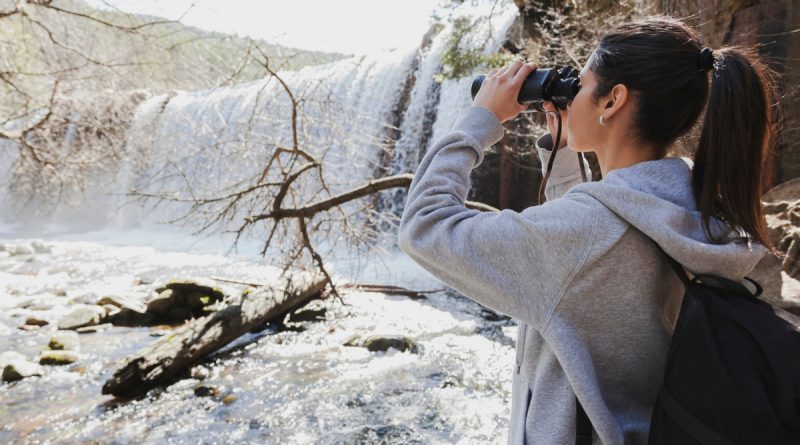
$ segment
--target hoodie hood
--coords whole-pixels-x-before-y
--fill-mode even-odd
[[[755,242],[736,240],[721,244],[712,242],[704,231],[701,212],[698,211],[693,192],[691,171],[692,161],[687,158],[666,158],[658,160],[642,162],[626,168],[613,170],[601,181],[576,185],[567,193],[584,193],[592,196],[613,212],[652,239],[668,254],[693,274],[712,274],[738,281],[751,272],[767,251],[763,245]],[[710,224],[713,234],[725,238],[738,234],[719,220],[712,218]]]

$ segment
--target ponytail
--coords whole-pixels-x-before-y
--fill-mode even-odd
[[[735,238],[753,240],[765,246],[774,253],[774,246],[770,239],[760,198],[765,187],[771,179],[772,167],[767,161],[767,156],[775,141],[777,113],[773,108],[776,96],[773,72],[750,51],[734,47],[727,47],[714,51],[715,67],[712,72],[711,90],[697,150],[694,156],[693,183],[696,202],[702,215],[703,227],[710,239],[716,242],[725,242],[728,238],[713,233],[710,226],[711,217],[715,217],[740,233]]]

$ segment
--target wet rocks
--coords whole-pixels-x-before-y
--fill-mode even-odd
[[[34,376],[41,376],[42,374],[41,367],[23,357],[11,360],[2,368],[2,381],[11,382]]]
[[[46,365],[64,365],[73,363],[79,359],[80,343],[78,333],[71,331],[57,331],[51,338],[47,346],[48,350],[43,350],[39,358],[39,364]]]
[[[146,312],[155,315],[157,321],[182,321],[207,315],[215,310],[215,304],[222,301],[225,296],[220,289],[190,281],[186,282],[172,282],[156,289],[159,296],[147,303]]]
[[[57,331],[51,338],[48,344],[48,348],[52,350],[69,350],[77,352],[80,350],[80,343],[78,333],[71,331]]]
[[[361,338],[357,337],[351,338],[344,346],[355,346],[364,347],[372,352],[384,352],[392,348],[402,352],[418,353],[419,348],[416,342],[405,336],[399,335],[374,335]]]
[[[39,358],[39,363],[42,365],[65,365],[73,363],[79,359],[79,356],[77,352],[66,350],[47,350],[42,352]]]
[[[220,389],[214,386],[206,385],[199,385],[194,388],[194,392],[195,396],[202,397],[215,397],[219,395],[221,391]]]
[[[141,299],[130,297],[115,295],[108,295],[97,300],[96,304],[104,307],[107,312],[107,321],[118,326],[145,326],[150,325],[154,321],[155,317],[147,312],[148,308]]]
[[[288,317],[288,322],[309,322],[324,321],[326,318],[326,313],[327,309],[324,307],[316,309],[302,309],[292,313]]]
[[[29,316],[26,320],[25,325],[32,326],[40,326],[38,327],[44,326],[49,324],[50,323],[46,320],[42,318],[34,316]]]
[[[22,354],[15,351],[5,351],[0,354],[0,370],[10,363],[15,360],[27,360],[26,356]]]
[[[95,304],[99,306],[110,306],[118,308],[121,310],[129,310],[143,315],[147,310],[147,306],[137,299],[134,298],[116,295],[108,295],[97,300]]]
[[[75,309],[59,321],[58,328],[64,330],[76,329],[86,326],[90,326],[100,324],[105,318],[107,313],[105,309],[99,306],[93,305],[88,305]]]

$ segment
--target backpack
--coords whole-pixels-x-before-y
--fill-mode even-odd
[[[763,288],[749,277],[744,284],[713,275],[697,275],[690,279],[681,265],[665,253],[673,269],[685,286],[686,290],[664,367],[664,379],[652,412],[648,445],[731,445],[738,444],[800,445],[800,318],[759,299]],[[590,420],[577,400],[577,424],[576,445],[592,444],[592,428]]]

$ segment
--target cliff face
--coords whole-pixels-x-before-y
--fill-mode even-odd
[[[780,76],[780,88],[784,97],[780,104],[784,115],[783,136],[779,151],[772,160],[776,168],[776,176],[769,185],[774,185],[800,176],[800,140],[796,136],[800,115],[798,108],[798,93],[800,61],[800,34],[792,32],[800,26],[800,2],[784,0],[648,0],[656,11],[680,17],[686,17],[686,21],[700,30],[711,48],[716,48],[725,44],[739,44],[758,47],[759,52]]]

